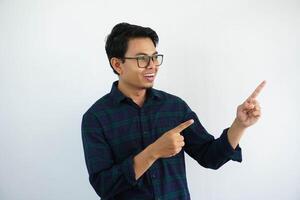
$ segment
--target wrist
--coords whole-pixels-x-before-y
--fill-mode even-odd
[[[240,131],[244,131],[247,127],[244,125],[243,124],[240,120],[236,117],[234,121],[231,126],[233,128]]]
[[[147,154],[149,157],[149,158],[154,160],[154,161],[160,158],[160,156],[157,150],[156,149],[155,144],[153,143],[151,144],[146,148]]]
[[[239,142],[241,138],[245,131],[246,127],[245,127],[240,124],[239,123],[237,117],[232,124],[228,131],[228,134],[227,134],[229,142],[231,145],[233,149],[235,149]]]

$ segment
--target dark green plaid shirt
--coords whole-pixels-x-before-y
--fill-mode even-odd
[[[130,98],[125,96],[117,89],[118,81],[114,82],[110,93],[107,94],[94,103],[83,116],[82,123],[82,136],[85,158],[86,163],[89,175],[89,181],[97,193],[102,199],[111,200],[131,200],[135,199],[142,200],[152,199],[171,200],[185,200],[190,199],[187,183],[185,166],[184,151],[201,165],[206,168],[217,169],[230,160],[242,162],[241,147],[233,149],[229,143],[227,136],[228,128],[224,130],[221,136],[216,139],[206,131],[200,122],[197,116],[181,98],[153,88],[147,90],[146,95],[146,99],[142,107],[137,106]],[[193,118],[195,122],[181,133],[185,139],[185,145],[183,151],[172,157],[159,159],[136,181],[133,165],[133,157],[136,155],[167,131],[177,126],[181,123]]]

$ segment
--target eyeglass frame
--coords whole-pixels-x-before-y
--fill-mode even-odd
[[[163,54],[155,54],[151,56],[147,55],[139,55],[135,57],[126,57],[120,58],[124,60],[127,59],[136,59],[138,67],[141,68],[147,68],[150,64],[150,57],[153,63],[155,61],[153,60],[155,56],[161,56],[162,58],[161,63],[159,65],[155,65],[155,66],[159,66],[162,65],[164,56]],[[142,57],[145,56],[149,57],[149,60],[146,66],[144,67],[140,67],[138,58]]]

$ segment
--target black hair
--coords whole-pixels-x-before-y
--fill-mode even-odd
[[[109,62],[109,63],[115,74],[120,75],[114,69],[111,64],[111,58],[115,57],[118,58],[122,59],[124,57],[128,47],[128,42],[130,39],[147,37],[151,39],[155,47],[158,43],[159,42],[159,38],[156,32],[152,29],[148,27],[144,27],[123,22],[118,24],[114,26],[111,32],[107,37],[105,47],[106,52]]]

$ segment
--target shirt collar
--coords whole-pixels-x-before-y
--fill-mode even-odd
[[[114,81],[111,88],[110,94],[113,100],[116,104],[122,102],[124,100],[130,98],[126,96],[118,89],[118,81]],[[160,92],[153,88],[148,88],[146,92],[147,94],[147,98],[155,99],[155,98],[159,100],[162,99],[162,94],[161,96]]]

